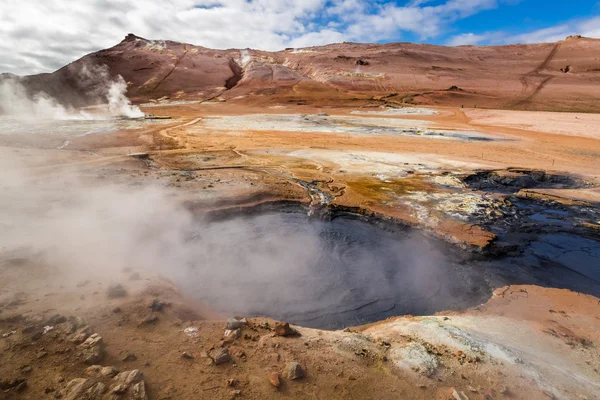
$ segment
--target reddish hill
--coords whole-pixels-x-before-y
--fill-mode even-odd
[[[193,98],[208,99],[220,96],[229,101],[248,102],[262,104],[292,102],[321,104],[349,102],[368,99],[380,102],[395,103],[457,105],[501,108],[595,111],[600,110],[600,40],[573,37],[554,44],[450,47],[408,43],[370,44],[347,43],[275,52],[248,50],[215,50],[183,43],[147,40],[130,34],[118,45],[86,56],[52,73],[24,77],[23,82],[30,92],[44,91],[75,106],[93,102],[94,86],[100,84],[95,79],[81,79],[82,66],[106,65],[112,75],[121,74],[127,82],[129,96],[138,102],[168,96],[186,99]]]

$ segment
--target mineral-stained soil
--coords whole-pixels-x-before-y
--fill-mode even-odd
[[[372,44],[347,43],[275,52],[252,50],[215,50],[191,44],[159,40],[149,40],[130,34],[118,45],[86,56],[52,73],[24,77],[22,82],[31,93],[43,91],[64,102],[81,105],[96,101],[94,94],[100,82],[81,72],[85,65],[90,72],[99,66],[107,66],[111,75],[121,74],[128,83],[128,95],[140,101],[156,100],[164,96],[185,100],[225,99],[234,102],[257,105],[298,104],[325,105],[355,104],[366,101],[373,105],[388,104],[419,104],[530,110],[595,111],[600,104],[598,100],[600,65],[595,55],[600,49],[600,40],[574,37],[554,43],[498,46],[469,46],[449,47],[406,43]]]
[[[407,44],[373,45],[344,44],[274,53],[221,51],[130,36],[116,47],[88,56],[84,61],[101,61],[129,81],[129,93],[140,101],[144,112],[172,118],[158,120],[26,121],[0,117],[0,394],[1,399],[269,399],[273,398],[330,399],[600,399],[600,274],[600,142],[598,114],[541,112],[536,109],[590,110],[598,101],[593,52],[599,41],[572,38],[557,44],[454,49]],[[337,267],[328,276],[348,273],[344,265],[361,265],[382,258],[374,244],[358,248],[346,244],[365,243],[342,229],[304,230],[309,221],[316,226],[370,226],[354,236],[378,230],[382,237],[412,237],[415,245],[396,246],[406,252],[402,265],[415,260],[406,288],[421,295],[413,298],[382,288],[381,271],[371,265],[336,282],[353,282],[347,289],[319,281],[308,294],[303,261],[310,260],[315,268]],[[49,76],[24,78],[29,90],[62,88],[70,103],[83,104],[88,101],[70,77],[80,60]],[[318,310],[338,295],[335,309],[356,312],[356,323],[340,318],[332,330],[315,322],[293,323],[304,303]],[[293,213],[297,225],[266,226],[255,222],[255,218]],[[415,299],[415,317],[398,310],[405,299]],[[268,309],[289,317],[290,326],[272,319]],[[530,110],[482,110],[480,105]],[[438,275],[441,261],[453,275]],[[559,71],[570,63],[570,73]]]

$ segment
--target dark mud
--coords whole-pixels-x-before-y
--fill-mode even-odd
[[[194,237],[204,250],[197,263],[187,266],[193,274],[186,274],[185,282],[179,282],[186,292],[206,302],[223,313],[238,313],[250,316],[267,316],[305,326],[321,328],[339,328],[373,322],[397,315],[424,315],[439,311],[465,309],[484,303],[496,288],[510,284],[533,284],[547,287],[564,288],[600,297],[600,237],[580,226],[581,219],[590,220],[600,216],[595,207],[568,207],[556,204],[548,204],[513,198],[509,212],[502,218],[490,220],[488,228],[499,236],[498,240],[483,253],[470,252],[437,240],[422,232],[387,221],[338,211],[329,215],[329,219],[308,218],[305,213],[288,206],[285,212],[268,212],[235,219],[214,221]],[[227,237],[227,246],[211,244],[218,237]]]
[[[536,170],[516,169],[501,170],[496,171],[492,170],[480,171],[474,174],[467,176],[463,180],[469,187],[479,190],[503,192],[516,192],[522,189],[529,188],[552,188],[556,189],[571,188],[580,188],[592,186],[589,183],[580,178],[564,174],[557,174],[549,173],[543,170]]]

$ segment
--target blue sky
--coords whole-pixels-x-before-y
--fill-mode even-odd
[[[510,36],[525,35],[531,32],[571,23],[575,24],[580,20],[586,20],[593,16],[600,16],[600,3],[596,0],[521,0],[519,1],[507,1],[490,10],[483,11],[454,23],[446,34],[425,41],[430,43],[443,44],[455,35],[469,33],[480,35],[491,32],[502,32]],[[441,0],[430,3],[441,3]]]
[[[600,0],[316,0],[104,0],[84,1],[62,0],[1,0],[0,5],[0,72],[27,74],[52,71],[88,53],[113,46],[130,32],[149,39],[180,41],[217,49],[236,48],[250,48],[275,51],[290,47],[299,48],[345,41],[382,43],[394,41],[405,41],[449,45],[493,45],[513,43],[554,42],[576,34],[600,39]]]

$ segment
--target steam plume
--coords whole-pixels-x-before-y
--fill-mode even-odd
[[[29,96],[25,88],[18,78],[5,78],[0,83],[0,114],[19,119],[52,119],[57,120],[80,119],[94,119],[103,117],[80,110],[76,110],[69,106],[62,104],[56,99],[46,93],[42,92]],[[145,115],[137,106],[133,106],[126,96],[127,85],[122,76],[118,75],[113,79],[110,75],[107,65],[95,66],[84,65],[77,76],[80,86],[88,89],[87,95],[92,98],[95,104],[104,105],[107,112],[113,116],[124,116],[130,118],[139,118]]]

